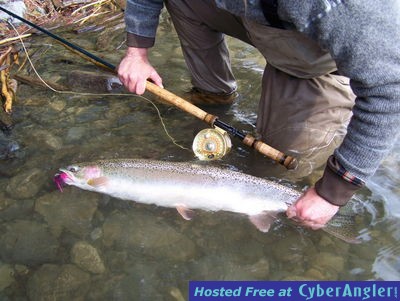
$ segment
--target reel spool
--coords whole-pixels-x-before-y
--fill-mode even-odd
[[[227,154],[230,150],[232,146],[231,140],[227,132],[217,127],[213,128],[203,129],[195,136],[192,147],[193,151],[197,157],[201,160],[216,160],[221,158]]]

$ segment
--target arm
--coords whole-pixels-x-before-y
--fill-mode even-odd
[[[156,30],[158,25],[160,12],[163,6],[163,1],[153,0],[128,0],[125,15],[125,19],[127,34],[127,41],[128,49],[124,57],[118,67],[118,74],[121,81],[129,91],[140,95],[144,93],[147,79],[151,80],[157,85],[162,87],[162,79],[148,61],[148,49],[154,45]]]
[[[351,0],[347,1],[331,0],[315,2],[311,5],[304,2],[299,9],[298,1],[279,1],[279,12],[282,19],[293,24],[297,29],[317,41],[323,48],[328,49],[336,62],[340,73],[350,78],[352,88],[357,97],[353,112],[353,117],[349,125],[344,141],[329,160],[323,176],[317,183],[315,192],[313,205],[308,201],[312,196],[306,195],[300,199],[288,212],[288,217],[296,216],[304,220],[319,220],[317,207],[327,201],[333,206],[344,205],[356,190],[364,184],[374,173],[382,160],[390,150],[399,133],[400,115],[400,52],[398,46],[400,42],[400,8],[396,0],[378,1],[366,1]]]

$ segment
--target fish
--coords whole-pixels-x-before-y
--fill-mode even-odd
[[[207,166],[185,162],[173,162],[139,159],[115,159],[113,160],[101,160],[93,162],[72,164],[59,170],[54,177],[54,181],[58,189],[62,192],[65,185],[71,185],[81,189],[106,194],[115,198],[177,209],[178,213],[186,220],[191,220],[194,216],[196,210],[213,211],[211,212],[225,211],[247,215],[252,224],[259,230],[267,233],[281,212],[282,213],[301,196],[301,192],[273,181],[224,168]],[[345,215],[333,219],[322,229],[347,242],[358,243],[357,238],[351,237],[341,234],[338,230],[342,221],[348,222],[349,218]],[[334,227],[333,232],[330,225]]]

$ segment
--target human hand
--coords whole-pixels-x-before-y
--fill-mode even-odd
[[[311,228],[314,230],[322,228],[339,210],[339,206],[333,205],[317,194],[315,188],[310,188],[293,204],[288,208],[286,213],[288,217],[297,221],[303,225]]]
[[[157,85],[163,88],[162,81],[161,77],[159,75],[149,62],[147,56],[147,48],[139,48],[129,47],[125,56],[121,61],[118,67],[118,75],[120,80],[129,91],[136,94],[140,95],[145,92],[146,84],[146,80],[149,79]]]

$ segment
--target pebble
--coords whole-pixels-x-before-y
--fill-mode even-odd
[[[103,262],[96,248],[84,241],[78,241],[73,247],[71,251],[71,258],[73,263],[74,263],[83,270],[95,274],[99,274],[104,273],[105,267]]]
[[[85,296],[90,288],[90,274],[83,271],[74,265],[68,264],[60,266],[52,264],[45,264],[39,268],[28,281],[27,286],[27,294],[30,301],[55,300],[63,301],[78,300],[85,300]]]

